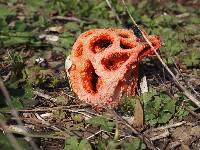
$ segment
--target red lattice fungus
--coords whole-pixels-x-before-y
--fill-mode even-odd
[[[75,43],[72,50],[71,57],[72,65],[70,69],[68,70],[69,74],[69,80],[72,88],[79,98],[81,100],[98,107],[109,106],[114,107],[120,103],[120,97],[123,92],[129,95],[135,95],[136,84],[138,77],[138,62],[144,57],[148,55],[154,55],[154,52],[150,48],[147,43],[143,42],[135,36],[132,30],[118,29],[93,29],[81,34]],[[146,36],[149,40],[157,50],[160,46],[160,41],[159,37],[155,36]]]

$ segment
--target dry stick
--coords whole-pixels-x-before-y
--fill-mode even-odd
[[[92,118],[92,116],[100,116],[100,115],[93,112],[88,111],[83,109],[70,109],[69,107],[65,106],[60,106],[58,107],[44,108],[28,109],[24,110],[26,109],[15,110],[18,112],[27,113],[27,112],[31,113],[38,112],[46,112],[58,110],[68,111],[68,112],[81,114],[89,118]],[[10,110],[0,110],[1,113],[12,113],[12,111]]]
[[[159,150],[159,148],[155,147],[152,143],[146,136],[139,132],[134,128],[125,120],[120,116],[113,110],[111,110],[113,113],[117,118],[118,119],[126,126],[131,129],[134,134],[137,135],[138,138],[144,142],[149,149],[154,150]]]
[[[145,41],[146,42],[147,42],[150,47],[154,52],[161,63],[171,76],[174,82],[178,87],[184,94],[187,97],[200,108],[200,101],[197,100],[186,88],[182,85],[181,84],[170,69],[169,68],[162,59],[160,55],[158,54],[156,50],[151,43],[147,38],[145,34],[141,31],[139,27],[133,18],[124,0],[122,0],[123,3],[126,8],[128,14],[131,19],[132,23],[133,23],[134,27],[136,27],[141,34]]]
[[[61,20],[66,21],[71,21],[79,23],[90,24],[96,23],[99,21],[97,20],[89,20],[85,18],[84,20],[78,19],[80,18],[72,17],[58,16],[54,16],[56,17],[52,17],[51,19],[55,20],[59,20],[63,21]]]
[[[0,76],[0,88],[2,92],[5,97],[5,101],[7,105],[11,107],[12,110],[11,113],[15,118],[16,116],[17,122],[20,126],[23,126],[23,123],[22,122],[19,118],[18,112],[16,110],[13,105],[11,101],[11,99],[7,90],[5,86],[3,81],[2,80]],[[39,149],[35,143],[34,143],[32,139],[31,138],[30,143],[31,145],[34,150],[39,150]]]
[[[57,99],[50,96],[41,92],[37,91],[33,91],[33,94],[38,96],[41,97],[42,97],[53,102],[57,102]]]
[[[200,114],[196,113],[189,108],[190,107],[184,106],[182,107],[185,109],[192,115],[198,119],[200,119]]]
[[[44,107],[40,107],[33,109],[18,109],[15,111],[20,112],[24,112],[22,113],[31,112],[45,112],[59,110],[65,110],[71,112],[84,112],[84,110],[82,109],[69,109],[74,107],[74,104],[72,107],[64,106],[52,107],[48,108]],[[1,113],[11,113],[11,110],[0,110]]]
[[[186,123],[185,121],[181,121],[183,122],[178,122],[174,124],[171,124],[164,126],[152,129],[151,131],[153,131],[156,132],[154,131],[165,130],[171,128],[177,127],[182,125]]]
[[[83,22],[81,19],[74,17],[70,17],[58,16],[54,16],[56,17],[52,17],[52,19],[63,20],[68,21],[72,21],[80,23]]]
[[[128,135],[126,136],[125,136],[122,138],[118,140],[116,140],[120,142],[128,138],[134,138],[136,137],[132,135]]]
[[[33,93],[34,95],[38,95],[36,96],[42,97],[53,102],[58,102],[58,100],[57,99],[52,97],[49,95],[43,93],[39,91],[34,90]],[[66,94],[68,97],[76,99],[77,98],[68,94]]]
[[[100,130],[90,136],[86,138],[88,140],[103,132],[104,132],[104,130]]]
[[[170,134],[168,130],[165,130],[165,132],[156,136],[150,138],[151,141],[153,141],[164,138],[168,137]]]
[[[10,128],[11,129],[7,129],[8,134],[9,133],[12,133],[22,135],[27,137],[40,138],[46,138],[59,139],[63,139],[64,140],[68,137],[70,136],[62,136],[56,135],[58,136],[54,135],[56,136],[49,134],[37,134],[25,132],[21,132],[14,130]],[[22,148],[18,149],[21,150],[22,150]],[[4,130],[5,131],[3,127],[2,130]]]
[[[62,132],[62,130],[55,126],[50,124],[50,123],[42,118],[38,113],[34,113],[38,120],[40,120],[42,124],[46,125],[47,126],[56,131]]]
[[[11,71],[9,71],[9,72],[3,79],[4,83],[5,82],[9,79],[11,75]]]
[[[182,74],[181,73],[180,69],[178,67],[174,61],[173,59],[173,62],[175,66],[176,70],[177,68],[178,76],[181,76],[182,77],[184,82],[186,85],[187,86],[196,94],[196,97],[200,97],[200,94],[196,91],[192,85],[190,85],[191,80],[190,82],[189,80],[189,82],[184,79]],[[198,80],[198,79],[197,78],[197,80]]]

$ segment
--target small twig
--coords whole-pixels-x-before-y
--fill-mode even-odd
[[[184,13],[176,15],[177,18],[182,18],[189,17],[191,15],[188,13]]]
[[[51,19],[55,20],[59,20],[72,21],[80,23],[83,22],[82,20],[75,17],[71,17],[59,16],[55,16],[51,18]]]
[[[22,135],[26,137],[39,138],[45,138],[60,139],[64,139],[64,140],[68,137],[70,136],[56,136],[49,134],[43,134],[45,133],[41,134],[36,134],[25,132],[21,132],[14,130],[10,128],[9,127],[9,130],[7,126],[6,129],[7,131],[5,132],[9,132],[10,133]],[[1,130],[5,131],[2,127],[1,129],[0,127]],[[22,148],[18,149],[21,150],[21,149]]]
[[[198,98],[200,96],[198,92],[196,91],[192,85],[191,86],[190,80],[188,81],[184,79],[184,76],[182,75],[180,70],[176,63],[175,63],[173,59],[173,62],[175,66],[175,68],[176,68],[178,73],[178,77],[177,78],[180,76],[181,76],[183,80],[186,85],[187,86],[195,93]],[[187,76],[187,80],[189,78],[190,79],[191,77],[189,76]],[[198,80],[198,79],[197,78],[197,80]]]
[[[59,110],[70,110],[72,108],[80,106],[81,105],[71,105],[69,106],[65,106],[51,107],[50,108],[44,107],[40,107],[33,109],[18,109],[15,111],[20,112],[25,112],[23,113],[30,112],[45,112]],[[11,110],[7,110],[3,109],[5,110],[0,110],[1,113],[11,113]],[[79,109],[77,110],[81,110],[83,109]]]
[[[147,145],[148,148],[152,150],[159,150],[159,148],[155,147],[150,140],[150,138],[149,140],[146,136],[139,132],[128,123],[126,122],[128,121],[124,120],[121,116],[119,116],[113,109],[112,112],[118,119],[119,120],[126,126],[131,129],[134,134]]]
[[[77,98],[66,93],[65,94],[70,98],[77,99]]]
[[[161,57],[153,46],[151,42],[150,42],[146,36],[141,30],[133,18],[124,0],[122,0],[123,3],[126,8],[128,14],[131,19],[132,22],[134,26],[140,33],[145,42],[147,42],[150,47],[154,52],[159,60],[163,66],[165,68],[172,78],[174,82],[177,86],[183,93],[186,97],[187,97],[195,104],[200,108],[200,101],[199,101],[182,85],[181,84],[173,73],[162,59]]]
[[[130,137],[135,138],[133,135],[128,135],[126,136],[125,136],[122,138],[118,140],[120,142],[128,138],[132,138]]]
[[[197,92],[192,85],[189,84],[191,83],[187,83],[187,84],[195,94],[199,97],[200,97],[200,93]]]
[[[53,102],[57,102],[57,99],[50,96],[41,92],[37,91],[33,91],[33,94],[38,96],[44,98]]]
[[[62,132],[62,130],[53,125],[52,125],[48,122],[43,119],[38,113],[35,113],[35,115],[39,121],[40,120],[42,123],[43,124],[44,124],[48,126],[52,129],[56,131],[58,131]]]
[[[181,121],[183,122],[179,122],[177,123],[164,126],[152,129],[150,130],[153,131],[155,132],[156,131],[164,130],[176,127],[180,126],[186,123],[185,121]]]
[[[58,99],[54,98],[49,95],[43,93],[39,91],[34,90],[33,93],[33,94],[46,99],[56,103],[57,101],[58,103]],[[68,97],[76,99],[75,97],[68,94],[66,94]]]
[[[5,82],[9,79],[11,75],[11,71],[9,71],[9,73],[5,76],[3,78],[4,83]]]
[[[26,112],[49,112],[49,111],[51,112],[56,110],[60,110],[67,111],[73,113],[78,113],[83,115],[89,118],[92,118],[92,116],[100,116],[100,115],[93,112],[87,111],[89,110],[81,109],[71,109],[66,106],[62,106],[58,107],[44,108],[29,109],[23,110],[24,109],[16,110],[18,112],[23,112],[21,113]],[[11,113],[11,110],[0,110],[1,113]]]
[[[100,130],[90,136],[86,138],[88,140],[103,132],[105,130]]]
[[[31,38],[36,37],[32,35],[26,36],[28,35],[22,35],[22,33],[21,32],[11,33],[5,33],[1,31],[0,32],[0,36],[1,38],[6,37],[12,37],[10,38],[14,37],[25,38]],[[20,33],[21,33],[21,34],[20,35]]]
[[[153,141],[164,138],[168,137],[170,134],[168,130],[165,130],[165,132],[156,136],[150,138],[151,141]]]
[[[55,16],[50,19],[57,20],[71,21],[79,23],[91,24],[99,22],[96,20],[87,20],[89,19],[82,20],[78,18],[74,17],[70,17],[60,16]]]
[[[198,119],[200,119],[200,114],[196,113],[186,106],[184,105],[183,107],[192,115]]]

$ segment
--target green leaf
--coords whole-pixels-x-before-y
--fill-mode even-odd
[[[155,107],[156,111],[159,111],[161,107],[162,103],[162,101],[161,97],[157,96],[156,95],[155,100],[154,109]]]
[[[126,95],[123,95],[122,100],[122,106],[120,107],[122,110],[124,112],[129,115],[133,115],[135,106],[135,97],[131,97]]]
[[[74,32],[81,30],[80,29],[80,25],[79,27],[78,23],[74,22],[68,22],[67,25],[66,23],[64,27],[68,30]]]
[[[74,137],[71,137],[67,139],[66,138],[64,150],[92,150],[91,146],[88,142],[87,140],[83,139],[82,139],[79,144],[77,137],[73,136]]]
[[[163,113],[163,111],[160,115],[160,117],[158,119],[158,123],[165,123],[169,121],[171,119],[172,115],[171,113]]]
[[[15,15],[15,11],[9,7],[5,5],[0,5],[0,17],[5,17],[9,15]]]
[[[152,113],[145,115],[145,120],[147,120],[147,121],[155,119],[157,117]]]
[[[184,57],[183,61],[187,66],[191,67],[196,66],[196,67],[200,66],[200,53],[196,51],[192,51],[189,55],[185,56],[185,59]]]
[[[26,78],[24,77],[25,73],[24,75],[25,69],[25,65],[23,60],[21,56],[15,53],[12,53],[11,56],[12,60],[11,73],[11,79],[12,81],[16,81],[22,79]]]
[[[62,34],[62,38],[61,36],[58,41],[58,46],[59,46],[66,49],[67,51],[71,50],[72,46],[73,45],[75,41],[74,37],[70,37],[69,34],[66,38],[66,34]]]
[[[35,100],[33,98],[33,90],[32,86],[28,83],[21,82],[21,80],[18,81],[10,83],[7,84],[7,88],[9,91],[11,97],[11,101],[13,105],[16,109],[19,109],[31,107],[35,104]],[[5,107],[8,109],[11,109],[11,107],[9,106]]]
[[[158,121],[157,119],[151,119],[153,120],[148,120],[148,124],[151,126],[155,125],[159,122]]]
[[[41,0],[43,1],[39,0],[26,0],[26,6],[28,13],[32,15],[32,13],[38,11],[38,9],[39,9],[43,6],[45,6],[46,2],[46,0]]]
[[[17,33],[10,33],[6,35],[6,34],[2,36],[5,38],[4,42],[3,42],[5,46],[10,46],[18,44],[22,44],[29,43],[31,38],[33,37],[30,32],[21,32]]]
[[[145,9],[146,5],[147,7],[148,1],[149,0],[145,0],[141,1],[138,5],[138,9]]]
[[[109,140],[108,143],[109,144],[105,147],[109,150],[117,150],[117,148],[120,144],[113,140]],[[105,149],[105,148],[104,147],[104,149]]]
[[[5,47],[6,46],[10,46],[18,44],[28,43],[29,41],[29,39],[20,37],[13,37],[5,41],[4,42]]]
[[[167,112],[171,112],[169,113],[173,114],[175,113],[175,101],[171,100],[167,100],[169,101],[164,105],[163,110],[163,111]]]
[[[112,28],[119,27],[118,23],[117,25],[116,22],[113,20],[108,20],[104,19],[106,20],[102,19],[98,24],[99,28]]]
[[[1,33],[8,33],[9,29],[7,22],[6,23],[5,18],[0,18],[0,27]],[[1,38],[2,38],[1,34],[0,37]]]
[[[91,146],[88,142],[88,141],[84,139],[82,140],[81,141],[79,145],[80,150],[92,150]]]
[[[24,21],[22,21],[18,20],[17,22],[16,20],[15,27],[15,31],[20,32],[26,31],[25,30],[27,25],[26,25]]]
[[[42,28],[40,27],[44,28],[48,26],[49,24],[49,19],[48,21],[49,18],[42,16],[36,16],[38,17],[37,20],[36,19],[33,23],[29,24],[30,27],[35,28],[39,27]]]
[[[181,107],[179,106],[176,107],[177,112],[176,112],[175,116],[177,116],[179,120],[181,120],[189,114],[190,113]]]
[[[178,3],[176,3],[177,8],[175,9],[178,11],[182,13],[188,12],[187,11],[186,7],[185,7],[182,5]]]
[[[158,123],[164,123],[168,122],[171,118],[175,116],[176,110],[176,102],[169,97],[171,96],[169,96],[163,92],[159,92],[154,90],[155,89],[150,89],[148,93],[145,93],[141,95],[141,99],[143,102],[144,111],[145,117],[144,115],[146,123],[151,124],[149,125],[154,125]]]
[[[54,114],[54,118],[58,119],[56,120],[60,122],[65,118],[65,112],[61,110],[56,110],[58,111],[54,111],[53,116]]]
[[[95,126],[100,126],[102,129],[107,131],[110,132],[112,131],[115,125],[115,123],[110,121],[109,119],[103,116],[96,116],[98,117],[94,117],[88,120],[87,119],[87,123],[88,123]]]
[[[189,24],[185,26],[184,27],[184,31],[188,34],[195,34],[197,31],[199,27],[193,24]]]
[[[33,89],[31,85],[27,83],[28,84],[25,84],[23,88],[24,88],[25,92],[24,90],[24,94],[23,97],[20,97],[20,101],[22,102],[24,108],[29,108],[33,106],[34,106],[35,102],[35,100],[33,98],[34,94],[33,93]]]
[[[23,109],[23,105],[21,101],[20,102],[20,98],[11,97],[12,103],[13,106],[17,109]],[[9,106],[7,108],[11,109],[13,108]]]
[[[142,103],[146,103],[151,100],[154,95],[156,94],[156,91],[154,89],[150,89],[149,92],[147,92],[141,95],[141,100],[144,102]]]
[[[189,18],[190,22],[193,24],[199,24],[200,22],[199,16],[195,14],[194,14],[190,17]]]
[[[65,149],[69,149],[74,150],[72,149],[77,149],[78,145],[79,145],[78,141],[76,137],[71,137],[68,139],[66,139],[65,144]]]

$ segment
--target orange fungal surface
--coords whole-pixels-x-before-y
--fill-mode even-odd
[[[120,98],[123,92],[129,95],[135,95],[136,86],[138,77],[138,62],[146,56],[150,56],[154,54],[153,50],[151,50],[147,43],[143,42],[135,36],[132,30],[120,29],[92,29],[81,34],[78,38],[74,44],[72,49],[71,56],[72,65],[68,71],[70,84],[74,92],[78,95],[79,99],[88,103],[94,106],[100,107],[108,106],[113,107],[117,106],[120,102]],[[158,36],[150,36],[146,36],[157,50],[160,46],[160,40]]]

